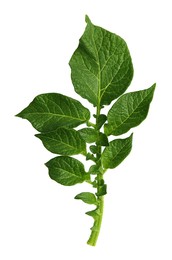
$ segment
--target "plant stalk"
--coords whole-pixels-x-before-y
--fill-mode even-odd
[[[88,245],[95,246],[100,232],[103,215],[104,203],[104,197],[102,196],[98,198],[98,204],[99,214],[97,218],[95,219],[93,227],[91,229],[92,231],[90,236],[87,242]]]
[[[95,246],[100,232],[103,215],[104,205],[104,196],[99,196],[100,190],[101,181],[103,180],[103,173],[102,173],[99,171],[98,170],[96,180],[97,178],[97,195],[96,193],[97,199],[97,203],[96,216],[94,219],[94,223],[92,228],[91,229],[91,234],[87,242],[87,244],[92,245],[90,246]],[[101,146],[97,144],[96,143],[97,148],[96,159],[96,163],[99,168],[101,168]],[[98,118],[100,114],[101,109],[100,104],[97,106],[96,117],[96,123],[95,128],[98,124]],[[99,129],[98,131],[97,129],[98,134],[100,133]]]

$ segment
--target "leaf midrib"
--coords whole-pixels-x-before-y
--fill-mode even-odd
[[[32,113],[26,113],[26,115],[34,115],[32,114],[37,115],[35,114],[42,115],[49,115],[53,116],[62,117],[74,119],[76,120],[76,119],[80,121],[83,121],[84,119],[84,121],[88,119],[84,118],[79,118],[66,115],[58,114],[56,112],[56,114],[48,112],[42,112],[44,113],[40,112],[34,112]]]
[[[98,82],[98,86],[97,101],[97,106],[99,109],[100,105],[100,101],[101,85],[101,78],[100,74],[101,76],[100,67],[100,62],[98,50],[97,50],[95,41],[94,36],[94,27],[91,23],[91,32],[92,40],[94,44],[94,48],[96,53],[97,58],[98,72],[97,78]]]
[[[75,177],[76,179],[76,177],[82,179],[82,175],[76,175],[73,173],[69,171],[62,168],[63,167],[54,166],[53,168],[57,170],[62,170],[62,171],[67,173],[69,175],[69,174]],[[65,178],[66,180],[66,178],[70,178],[70,176],[69,176]]]
[[[120,154],[123,149],[127,146],[130,141],[130,140],[131,139],[127,140],[125,144],[123,146],[115,156],[113,156],[113,160]]]
[[[61,143],[75,150],[80,150],[80,149],[73,146],[68,143],[66,143],[59,139],[58,140],[52,137],[42,136],[43,137],[49,140],[54,141],[58,143]]]

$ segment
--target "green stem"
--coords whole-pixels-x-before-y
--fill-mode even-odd
[[[96,220],[95,218],[94,224],[91,230],[92,230],[91,234],[87,242],[87,244],[92,245],[90,246],[95,246],[99,235],[102,221],[103,214],[104,204],[104,200],[103,196],[102,196],[98,198],[98,203],[99,215],[97,215]]]
[[[100,192],[100,187],[101,183],[103,180],[103,173],[99,171],[98,170],[96,180],[97,178],[97,204],[96,215],[94,218],[94,223],[92,228],[91,229],[92,231],[90,236],[87,242],[87,244],[92,245],[90,246],[95,246],[100,232],[103,215],[104,205],[104,196],[99,196]],[[97,144],[96,163],[99,169],[100,167],[101,169],[101,146]],[[98,118],[100,114],[101,109],[100,105],[97,106],[96,117],[96,127],[98,123]],[[98,135],[100,131],[98,130]]]

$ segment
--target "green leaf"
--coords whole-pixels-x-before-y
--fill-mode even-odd
[[[96,160],[96,159],[93,154],[89,153],[87,153],[86,156],[86,160],[91,160],[95,162]]]
[[[123,139],[116,139],[110,142],[108,147],[105,148],[102,154],[102,164],[105,169],[111,168],[110,169],[117,167],[126,157],[127,157],[131,150],[132,146],[132,133],[129,138]]]
[[[103,114],[100,114],[97,119],[96,129],[99,130],[106,121],[107,120],[107,116]]]
[[[96,141],[97,145],[104,146],[108,146],[109,144],[107,136],[103,133],[100,132],[98,136],[97,143]]]
[[[84,202],[88,204],[95,204],[96,206],[97,202],[96,198],[94,194],[89,192],[83,192],[75,196],[75,199],[80,199]]]
[[[69,63],[71,70],[71,76],[74,87],[76,92],[97,107],[98,104],[103,105],[107,105],[111,103],[111,101],[120,96],[129,86],[133,76],[133,67],[129,51],[126,42],[122,38],[117,35],[106,30],[100,27],[93,25],[89,18],[86,16],[87,25],[84,33],[80,39],[78,48],[75,51]]]
[[[48,150],[53,153],[63,155],[73,155],[81,153],[86,154],[86,144],[85,142],[77,131],[73,129],[58,128],[57,130],[49,132],[38,134],[35,136],[42,140],[43,144],[47,149]]]
[[[95,129],[91,128],[84,128],[77,131],[79,132],[79,133],[84,140],[88,143],[92,143],[96,142],[97,138],[97,131]]]
[[[146,117],[148,113],[149,107],[152,100],[155,88],[155,83],[153,86],[147,89],[139,91],[129,93],[125,94],[118,99],[109,111],[107,116],[108,120],[108,124],[106,125],[105,126],[105,134],[108,135],[112,134],[113,135],[120,135],[125,133],[132,128],[140,124]]]
[[[100,186],[99,187],[99,191],[95,194],[98,196],[103,196],[107,194],[107,186],[108,185],[104,184]]]
[[[99,209],[94,209],[96,210],[89,211],[84,214],[88,214],[86,215],[93,217],[95,219],[97,219],[100,215],[99,211],[97,210]]]
[[[93,165],[91,165],[89,169],[89,173],[91,174],[95,174],[99,173],[100,166],[95,164]]]
[[[95,154],[98,152],[98,147],[95,145],[91,145],[89,148],[92,153]]]
[[[89,110],[83,106],[80,102],[76,100],[58,93],[50,93],[44,94],[39,95],[30,103],[28,107],[27,107],[16,116],[26,119],[30,121],[34,128],[41,132],[45,132],[54,130],[60,127],[68,127],[70,128],[75,127],[89,120],[90,116]]]
[[[88,174],[85,172],[84,165],[79,161],[78,160],[71,157],[65,156],[60,156],[52,159],[45,164],[48,168],[49,170],[49,174],[50,178],[63,185],[68,186],[74,185],[78,183],[82,183],[84,181],[88,179]]]

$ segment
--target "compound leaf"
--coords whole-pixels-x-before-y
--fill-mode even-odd
[[[102,163],[104,168],[106,169],[110,168],[111,169],[116,167],[127,157],[131,150],[132,146],[132,134],[131,136],[125,139],[116,139],[110,142],[108,147],[105,148],[102,154]]]
[[[56,93],[50,93],[46,94],[42,94],[35,97],[33,101],[23,110],[16,116],[29,120],[35,129],[36,128],[38,131],[43,132],[52,131],[60,127],[68,127],[70,128],[75,127],[89,120],[90,116],[89,110],[83,106],[80,102],[72,98]]]
[[[117,35],[106,30],[100,27],[93,25],[87,15],[86,18],[87,25],[84,33],[80,39],[78,48],[75,51],[69,63],[71,70],[71,76],[74,87],[76,92],[97,107],[98,104],[103,105],[108,105],[113,100],[120,96],[129,86],[133,76],[133,67],[132,62],[128,48],[126,42],[122,38]]]
[[[85,171],[84,166],[81,162],[74,158],[66,156],[60,156],[52,159],[45,164],[48,168],[49,170],[49,174],[50,178],[63,185],[68,186],[74,185],[78,183],[82,183],[84,181],[88,179],[88,175]]]
[[[88,204],[95,204],[96,206],[97,202],[96,198],[94,194],[89,192],[83,192],[75,196],[75,199],[80,199],[84,202]]]
[[[112,134],[113,135],[117,136],[125,133],[132,128],[140,124],[146,117],[148,113],[150,104],[152,100],[155,88],[155,83],[153,86],[147,89],[139,91],[129,93],[125,94],[122,96],[117,100],[109,111],[107,116],[108,122],[104,129],[105,129],[105,134],[108,135]]]
[[[38,134],[36,134],[36,138],[37,136],[41,141],[42,139],[43,144],[47,149],[48,150],[53,153],[63,155],[73,155],[81,153],[86,154],[86,144],[85,142],[77,131],[73,129],[72,129],[59,128],[54,131]]]

